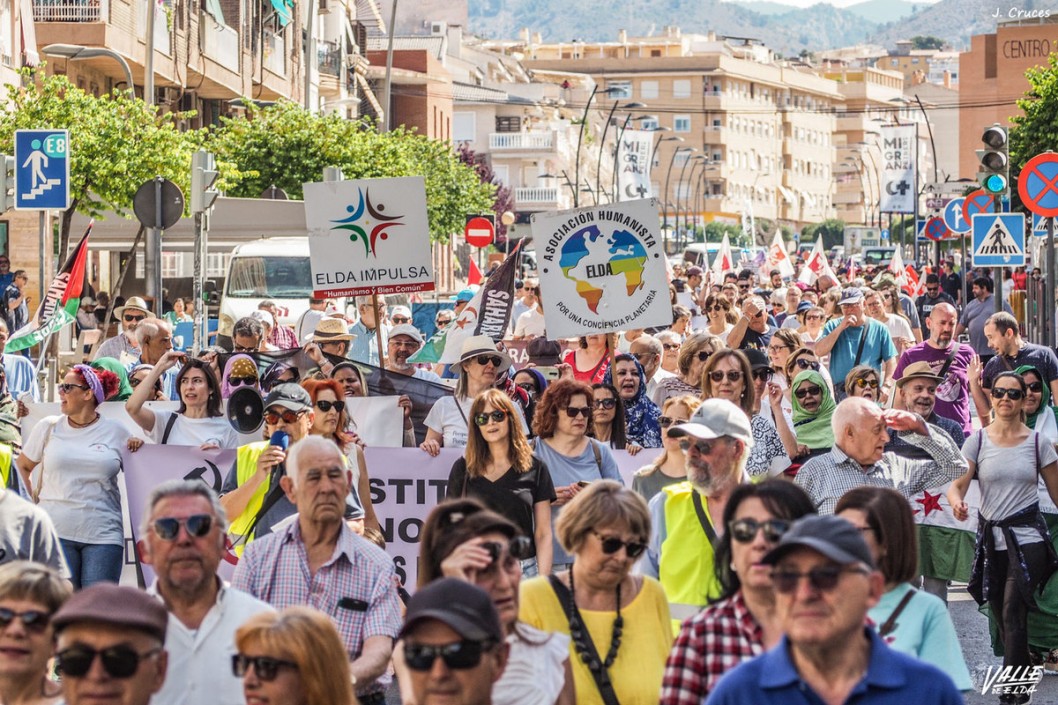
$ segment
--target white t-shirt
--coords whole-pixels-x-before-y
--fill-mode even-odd
[[[193,419],[173,411],[163,410],[151,410],[155,418],[154,426],[148,436],[151,441],[158,444],[162,443],[165,428],[170,418],[175,414],[176,418],[166,443],[166,445],[199,447],[207,443],[214,444],[221,448],[236,448],[242,444],[238,433],[223,416],[199,419]]]
[[[515,326],[515,336],[520,337],[524,336],[545,337],[545,328],[544,315],[534,307],[519,316]]]
[[[117,475],[121,467],[120,454],[125,447],[130,434],[122,425],[102,417],[85,428],[72,428],[65,414],[46,418],[36,425],[24,445],[23,452],[29,460],[41,460],[30,479],[35,485],[38,473],[43,472],[39,506],[49,514],[61,539],[99,545],[124,545],[121,504]]]
[[[902,316],[895,314],[888,314],[886,324],[891,336],[894,340],[898,338],[904,338],[913,342],[915,339],[908,320]]]
[[[443,435],[443,448],[461,448],[466,447],[468,438],[468,423],[473,400],[468,398],[458,403],[454,395],[440,398],[431,409],[424,422],[425,427]],[[528,435],[528,428],[519,406],[515,403],[515,407],[518,412],[523,431]]]

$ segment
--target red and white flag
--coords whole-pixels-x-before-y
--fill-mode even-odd
[[[735,270],[735,263],[731,249],[729,240],[729,236],[725,233],[720,248],[715,257],[712,268],[714,275],[714,281],[722,281],[723,276],[726,272]]]
[[[827,276],[837,282],[837,278],[830,266],[824,251],[823,246],[822,236],[819,236],[812,251],[806,260],[805,265],[799,276],[799,280],[809,285],[813,285],[820,276]]]
[[[781,231],[777,230],[773,238],[773,240],[767,252],[765,266],[769,272],[773,269],[778,269],[783,277],[794,277],[795,271],[787,250],[786,245],[781,236]]]
[[[888,270],[894,274],[896,282],[902,287],[908,284],[905,267],[899,247],[894,252],[893,256],[888,266]]]

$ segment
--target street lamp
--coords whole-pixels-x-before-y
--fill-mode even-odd
[[[654,163],[659,146],[662,142],[671,141],[675,141],[684,142],[683,138],[678,136],[666,136],[658,139],[653,148],[650,159],[651,170],[653,167]],[[658,131],[662,130],[660,127]]]
[[[676,220],[675,224],[677,245],[679,248],[680,240],[679,217],[680,193],[680,185],[684,183],[684,178],[688,164],[693,161],[700,161],[706,157],[699,154],[692,157],[688,157],[681,169],[675,197],[676,207]],[[693,151],[697,152],[697,148],[687,148]]]
[[[685,215],[684,228],[686,229],[688,225],[691,210],[697,205],[696,200],[693,196],[694,191],[689,185],[695,183],[695,171],[699,166],[703,167],[701,173],[704,173],[708,160],[705,155],[696,155],[688,161],[694,162],[691,167],[687,182],[688,182],[687,192],[684,197],[685,203]],[[677,200],[679,197],[679,186],[677,189]]]
[[[103,56],[111,58],[119,63],[124,73],[127,90],[134,90],[133,79],[129,65],[125,59],[115,51],[104,47],[90,47],[79,45],[57,43],[48,45],[41,49],[41,53],[48,56],[61,57],[72,61],[89,59]]]
[[[855,170],[858,176],[861,195],[865,197],[864,201],[863,222],[865,226],[869,224],[870,211],[867,204],[873,198],[869,193],[871,187],[870,180],[867,178],[867,188],[864,187],[864,173],[859,164],[853,161],[843,162],[838,166],[851,168]]]
[[[670,163],[667,171],[664,190],[666,199],[670,197],[670,183],[671,173],[676,156],[683,151],[696,152],[698,148],[690,147],[684,147],[682,146],[675,149],[670,159]],[[665,206],[663,210],[663,227],[667,228],[668,224],[667,219],[669,202],[666,200]]]
[[[586,104],[582,115],[580,127],[578,135],[575,162],[575,183],[580,184],[580,159],[584,132],[589,110],[596,94],[600,92],[608,94],[620,91],[620,89],[612,87],[599,91],[598,84],[595,84]],[[574,194],[574,208],[579,207],[579,194],[575,189]]]
[[[615,101],[607,116],[599,146],[599,152],[597,160],[596,187],[596,191],[601,192],[601,162],[607,134],[609,126],[615,112],[618,108],[619,101]],[[631,102],[619,107],[623,110],[636,110],[648,107],[644,104],[639,102]],[[615,166],[616,164],[616,152],[619,145],[615,145]],[[627,123],[627,117],[625,122]]]
[[[565,180],[566,185],[570,190],[576,199],[576,189],[568,176],[567,172],[564,169],[561,173],[562,178]],[[559,178],[557,175],[548,173],[540,175],[536,178],[543,179],[555,179]]]

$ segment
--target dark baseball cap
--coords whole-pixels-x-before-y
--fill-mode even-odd
[[[752,348],[742,350],[749,361],[752,370],[770,367],[770,362],[766,353],[761,350]]]
[[[865,564],[873,569],[875,565],[873,558],[860,530],[847,520],[831,515],[810,515],[796,521],[782,537],[778,546],[765,555],[762,562],[767,565],[774,565],[796,548],[809,548],[842,565],[857,563]]]
[[[168,614],[161,601],[138,589],[109,583],[97,583],[76,593],[56,612],[51,621],[57,634],[73,623],[94,622],[138,630],[149,634],[164,642],[168,623]]]
[[[414,594],[408,604],[404,624],[397,638],[405,638],[418,623],[433,619],[445,624],[466,640],[502,642],[504,637],[498,614],[491,597],[480,588],[468,582],[454,578],[442,578],[431,583]]]
[[[280,406],[298,412],[311,409],[313,405],[311,397],[304,388],[297,384],[291,383],[282,383],[273,387],[264,401],[264,408],[268,409],[272,406]]]

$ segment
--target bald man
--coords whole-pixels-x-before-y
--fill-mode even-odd
[[[954,331],[957,323],[957,310],[949,303],[935,304],[925,321],[929,336],[926,340],[905,350],[898,360],[894,375],[897,380],[901,378],[906,367],[917,362],[927,362],[932,372],[942,378],[936,389],[936,399],[935,412],[940,416],[953,420],[962,426],[964,436],[968,436],[972,431],[970,411],[970,394],[967,369],[974,355],[973,346],[957,342]]]

